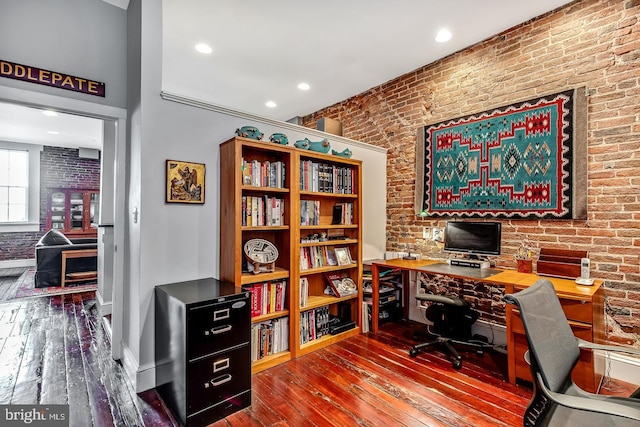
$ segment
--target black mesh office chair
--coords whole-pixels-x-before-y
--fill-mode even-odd
[[[482,355],[485,349],[493,347],[486,343],[486,338],[477,335],[471,336],[471,325],[477,320],[479,313],[471,308],[466,300],[450,296],[438,295],[428,294],[417,294],[416,299],[422,303],[428,303],[425,313],[426,318],[434,325],[427,324],[427,333],[429,340],[412,347],[408,354],[415,358],[420,350],[440,345],[451,358],[454,369],[460,369],[462,365],[462,358],[453,345],[460,345],[466,349],[475,350],[478,355]],[[414,340],[419,336],[415,333]]]
[[[603,345],[594,344],[575,337],[563,312],[552,283],[546,279],[539,279],[534,285],[520,292],[503,296],[505,301],[518,307],[526,334],[529,348],[528,357],[534,382],[534,394],[525,414],[523,426],[640,426],[640,407],[639,390],[635,392],[629,398],[592,394],[581,389],[572,382],[571,373],[579,358],[581,349],[592,349],[630,353],[640,356],[640,351],[619,346]]]

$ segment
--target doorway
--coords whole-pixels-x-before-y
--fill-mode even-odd
[[[123,250],[117,252],[116,247],[124,248],[125,200],[124,196],[126,175],[126,110],[119,108],[7,87],[0,87],[0,102],[37,110],[38,114],[45,110],[52,110],[69,118],[84,118],[93,123],[100,122],[102,130],[100,194],[102,199],[100,221],[98,228],[98,299],[102,312],[111,315],[112,355],[114,359],[121,359],[121,347],[123,306],[122,308],[124,265]]]

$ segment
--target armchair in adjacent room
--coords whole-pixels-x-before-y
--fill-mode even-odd
[[[529,348],[527,356],[533,378],[534,394],[524,416],[524,426],[640,426],[640,389],[627,398],[614,396],[605,396],[586,392],[573,383],[571,373],[579,358],[581,349],[630,353],[636,355],[640,355],[640,351],[627,347],[596,344],[575,337],[564,313],[552,283],[547,279],[540,279],[534,284],[523,291],[503,296],[506,302],[517,306],[523,323]]]
[[[49,230],[38,242],[35,247],[36,263],[35,286],[37,288],[61,286],[62,260],[62,251],[97,249],[97,238],[91,238],[68,239],[64,234],[57,230]],[[88,257],[69,260],[69,272],[78,272],[93,271],[97,270],[97,257]]]
[[[408,354],[412,357],[417,357],[418,351],[435,346],[440,346],[447,352],[451,359],[454,369],[460,369],[462,365],[462,357],[454,346],[461,346],[465,349],[475,350],[478,355],[482,355],[485,349],[493,348],[484,337],[471,334],[471,325],[477,320],[479,313],[471,308],[469,302],[463,299],[451,296],[437,295],[426,293],[418,293],[415,298],[422,304],[427,304],[425,316],[432,324],[427,326],[428,341],[413,346]],[[420,334],[414,334],[415,339]]]

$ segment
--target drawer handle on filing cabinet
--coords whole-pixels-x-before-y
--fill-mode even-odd
[[[214,373],[228,368],[230,364],[229,362],[229,358],[227,358],[214,362],[213,365],[213,371]]]
[[[211,385],[215,387],[230,381],[233,377],[229,374],[226,374],[219,377],[210,380]]]
[[[230,317],[230,311],[227,307],[227,309],[215,311],[213,314],[213,320],[216,321],[226,319]]]
[[[224,325],[226,326],[214,327],[216,328],[211,328],[211,333],[215,335],[216,334],[224,333],[229,331],[232,329],[232,325]]]

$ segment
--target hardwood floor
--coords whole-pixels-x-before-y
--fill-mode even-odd
[[[522,416],[531,394],[528,387],[510,385],[506,380],[506,356],[489,352],[482,357],[465,352],[462,370],[455,371],[441,352],[420,353],[415,359],[408,356],[414,324],[410,321],[384,325],[379,335],[361,335],[252,376],[252,406],[215,423],[213,427],[265,426],[522,426]],[[70,404],[70,426],[177,426],[154,389],[137,395],[129,390],[121,364],[110,359],[110,345],[97,311],[94,291],[67,295],[24,299],[0,303],[0,404]]]

